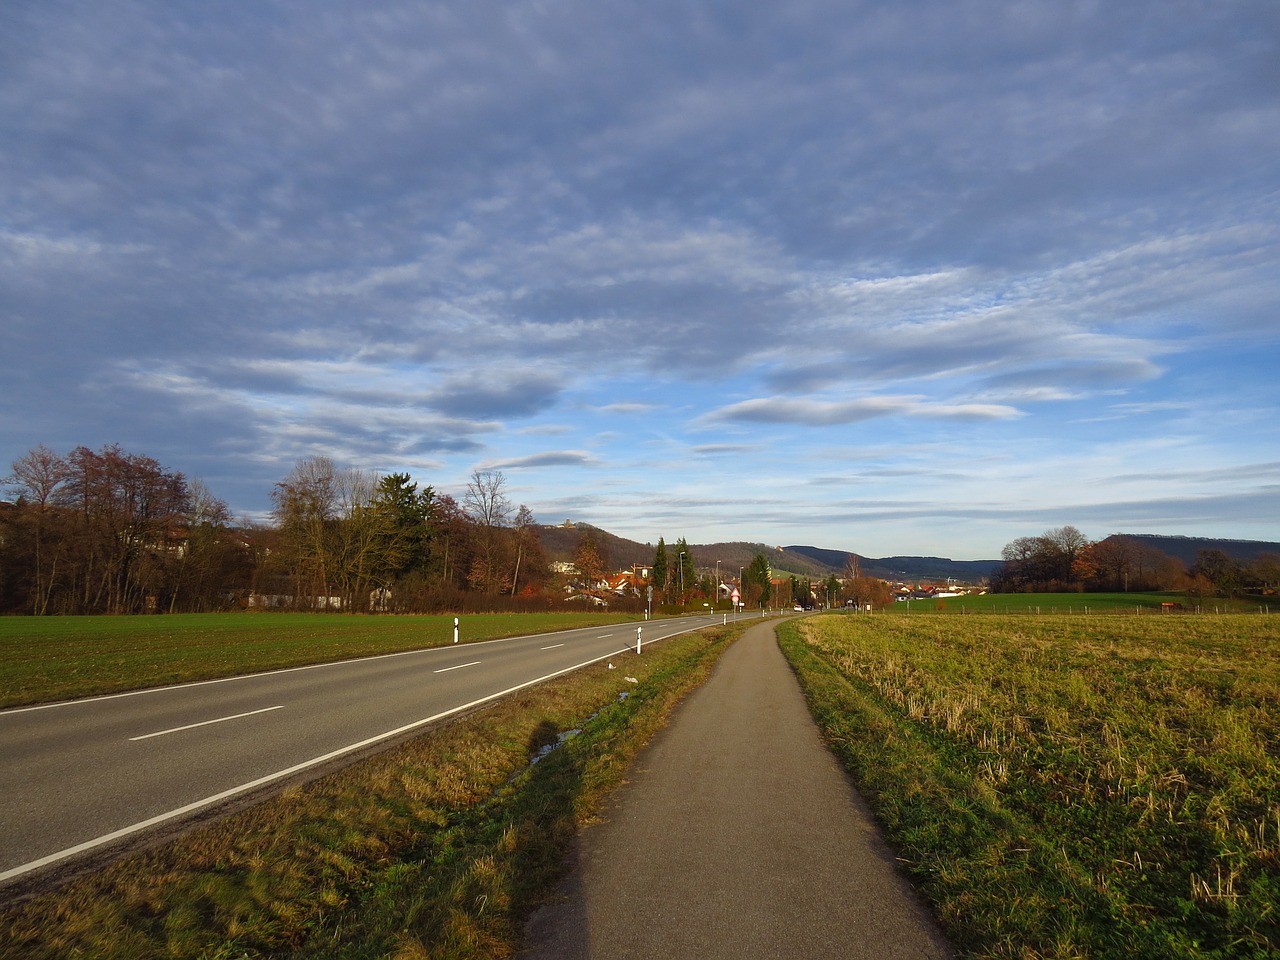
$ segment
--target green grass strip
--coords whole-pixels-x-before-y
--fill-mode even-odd
[[[731,626],[682,637],[616,658],[616,670],[603,663],[536,687],[309,785],[298,787],[149,852],[139,853],[0,915],[0,958],[91,957],[124,960],[295,957],[345,960],[508,957],[517,949],[524,920],[566,869],[566,854],[578,827],[591,816],[604,792],[618,783],[631,759],[686,693],[705,679],[724,647],[742,631]]]
[[[0,617],[0,707],[10,707],[381,654],[449,644],[453,640],[454,616],[356,616],[336,614],[224,613],[156,616]],[[555,631],[637,619],[627,615],[560,613],[552,614],[474,614],[460,617],[460,638],[464,642]]]

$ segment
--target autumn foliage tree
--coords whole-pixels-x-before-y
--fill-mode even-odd
[[[603,579],[606,571],[606,561],[603,551],[592,528],[585,528],[580,536],[574,555],[574,563],[581,579],[588,587],[593,588]]]

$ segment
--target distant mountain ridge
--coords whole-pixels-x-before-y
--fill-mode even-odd
[[[791,575],[813,578],[824,578],[841,571],[811,557],[761,543],[726,542],[710,544],[689,544],[689,551],[696,567],[701,570],[710,570],[718,565],[723,578],[736,578],[738,568],[748,566],[757,554],[764,553],[776,575]],[[583,533],[591,531],[608,567],[622,569],[636,565],[647,566],[652,564],[656,553],[656,544],[639,542],[616,536],[589,523],[567,523],[554,526],[537,526],[537,533],[547,559],[553,561],[572,561]],[[670,562],[675,563],[675,541],[665,543]]]
[[[843,572],[849,552],[808,546],[781,547],[740,541],[709,544],[689,544],[689,551],[697,568],[705,571],[719,566],[723,578],[737,578],[737,568],[748,566],[757,554],[764,554],[776,576],[794,576],[821,580]],[[657,544],[640,542],[619,537],[591,524],[567,522],[559,525],[541,525],[537,527],[538,538],[549,561],[572,561],[583,534],[589,531],[593,534],[608,566],[619,569],[653,564]],[[953,579],[974,582],[987,576],[1001,561],[955,561],[943,558],[915,557],[897,557],[878,559],[860,557],[861,569],[866,575],[890,580]],[[669,559],[674,562],[674,541],[665,543]]]
[[[871,558],[858,555],[860,570],[864,575],[887,580],[936,580],[951,579],[967,582],[976,582],[989,576],[1001,564],[1002,560],[972,560],[960,561],[936,557],[898,556],[883,558]],[[844,570],[851,552],[814,547],[793,545],[784,548],[785,552],[810,557],[839,573]]]
[[[804,545],[780,547],[748,542],[688,545],[696,567],[705,571],[718,565],[724,578],[736,577],[736,568],[748,566],[756,554],[764,553],[776,575],[823,578],[843,573],[851,551]],[[921,556],[864,557],[858,554],[860,569],[866,575],[891,581],[952,580],[975,583],[991,576],[1001,565],[1001,559],[966,560]],[[657,545],[619,537],[586,523],[538,527],[538,535],[549,560],[572,560],[582,533],[592,530],[609,566],[619,569],[653,563]],[[1190,567],[1201,550],[1220,550],[1239,562],[1252,562],[1260,553],[1280,553],[1280,542],[1142,534],[1112,534],[1111,537],[1124,537],[1163,552]],[[674,560],[674,542],[667,542],[668,557]]]
[[[1135,541],[1160,551],[1190,566],[1195,563],[1199,551],[1220,550],[1236,561],[1247,563],[1254,561],[1261,554],[1267,553],[1280,554],[1280,543],[1274,542],[1219,538],[1208,538],[1147,534],[1117,534],[1113,535]]]

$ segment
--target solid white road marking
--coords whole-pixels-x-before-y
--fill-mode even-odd
[[[283,709],[283,704],[235,715],[190,724],[148,734],[129,738],[130,742],[135,742],[196,728],[251,716],[276,710]]]
[[[508,688],[459,706],[454,707],[387,732],[341,748],[180,807],[18,866],[0,872],[0,883],[146,830],[162,823],[179,818],[223,801],[379,743],[526,688],[608,659],[613,653],[602,655]],[[699,629],[705,624],[696,624],[669,635],[673,636]]]
[[[473,661],[473,662],[461,664],[432,671],[437,674],[480,664],[482,661]]]
[[[611,654],[605,654],[516,685],[361,741],[341,748],[169,811],[29,862],[0,872],[0,883],[68,858],[97,848],[171,820],[176,819],[223,801],[371,746],[499,698],[607,659]]]

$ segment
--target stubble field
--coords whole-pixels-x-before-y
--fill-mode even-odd
[[[1258,615],[1145,617],[841,616],[810,618],[782,625],[779,633],[826,735],[884,824],[907,869],[926,894],[959,949],[974,957],[1272,957],[1280,955],[1280,617]]]

